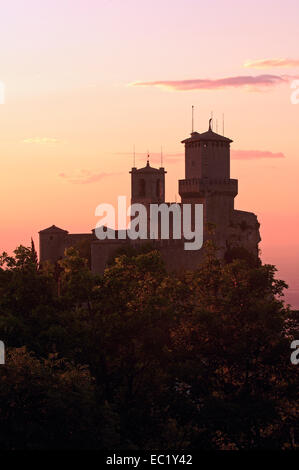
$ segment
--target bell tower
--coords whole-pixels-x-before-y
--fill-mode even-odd
[[[151,167],[149,161],[149,157],[148,155],[147,163],[145,167],[138,169],[135,167],[132,168],[130,172],[131,176],[131,204],[138,203],[146,205],[151,204],[159,204],[165,202],[165,176],[166,172],[164,168],[160,167],[159,169]]]

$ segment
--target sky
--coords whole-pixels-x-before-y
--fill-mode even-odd
[[[255,212],[261,224],[261,254],[263,261],[278,266],[278,276],[290,284],[286,300],[299,309],[298,179],[299,173],[299,104],[291,103],[292,84],[299,76],[298,22],[299,4],[297,0],[252,0],[248,2],[236,0],[42,0],[11,0],[1,4],[0,53],[1,60],[0,75],[0,95],[4,93],[4,102],[0,105],[1,237],[0,250],[10,252],[20,244],[29,245],[31,236],[38,243],[38,231],[54,224],[71,232],[89,232],[96,224],[95,209],[99,203],[116,203],[117,195],[130,195],[129,171],[133,164],[133,149],[135,145],[137,166],[144,166],[148,150],[152,165],[159,166],[159,153],[162,145],[166,171],[166,199],[171,202],[178,198],[177,180],[184,178],[184,161],[182,140],[191,134],[191,106],[195,105],[194,126],[199,133],[207,130],[209,117],[213,111],[213,127],[222,133],[222,115],[225,115],[225,134],[234,141],[231,146],[231,177],[239,179],[239,194],[235,201],[235,208]]]

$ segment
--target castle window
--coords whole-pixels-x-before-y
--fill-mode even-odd
[[[163,197],[162,196],[162,191],[161,180],[157,180],[156,185],[156,196],[159,198]]]
[[[144,179],[140,179],[139,184],[139,196],[145,196],[146,190],[146,183]]]

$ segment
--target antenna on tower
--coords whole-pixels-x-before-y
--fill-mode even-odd
[[[194,107],[192,104],[192,134],[194,131]]]
[[[222,116],[223,122],[223,137],[224,135],[224,112]]]
[[[136,158],[135,153],[135,145],[134,143],[133,150],[133,166],[135,169],[136,165],[136,159],[135,156]]]
[[[163,149],[161,144],[161,169],[163,166]]]
[[[211,111],[211,130],[213,130],[213,111]]]

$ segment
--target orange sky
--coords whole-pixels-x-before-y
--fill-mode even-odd
[[[31,235],[37,241],[37,231],[53,224],[70,231],[86,232],[96,224],[95,207],[102,202],[114,202],[118,195],[129,195],[130,188],[129,171],[132,164],[132,150],[135,143],[138,165],[144,165],[147,149],[151,153],[153,166],[162,145],[167,173],[167,200],[173,201],[177,193],[177,180],[184,177],[183,147],[180,141],[189,135],[191,124],[191,105],[195,105],[195,127],[199,132],[207,130],[211,110],[221,131],[223,113],[225,113],[225,134],[234,140],[232,146],[233,156],[231,176],[239,179],[239,194],[236,200],[236,208],[256,212],[261,224],[263,260],[278,265],[281,277],[290,283],[289,301],[299,308],[298,241],[298,140],[299,106],[290,102],[292,77],[299,76],[298,23],[299,7],[297,1],[253,0],[244,9],[244,3],[236,0],[201,2],[193,0],[126,0],[64,0],[60,1],[13,0],[1,7],[2,26],[0,31],[1,59],[0,79],[5,85],[5,103],[0,105],[1,199],[1,250],[10,251],[20,243],[29,244]]]

